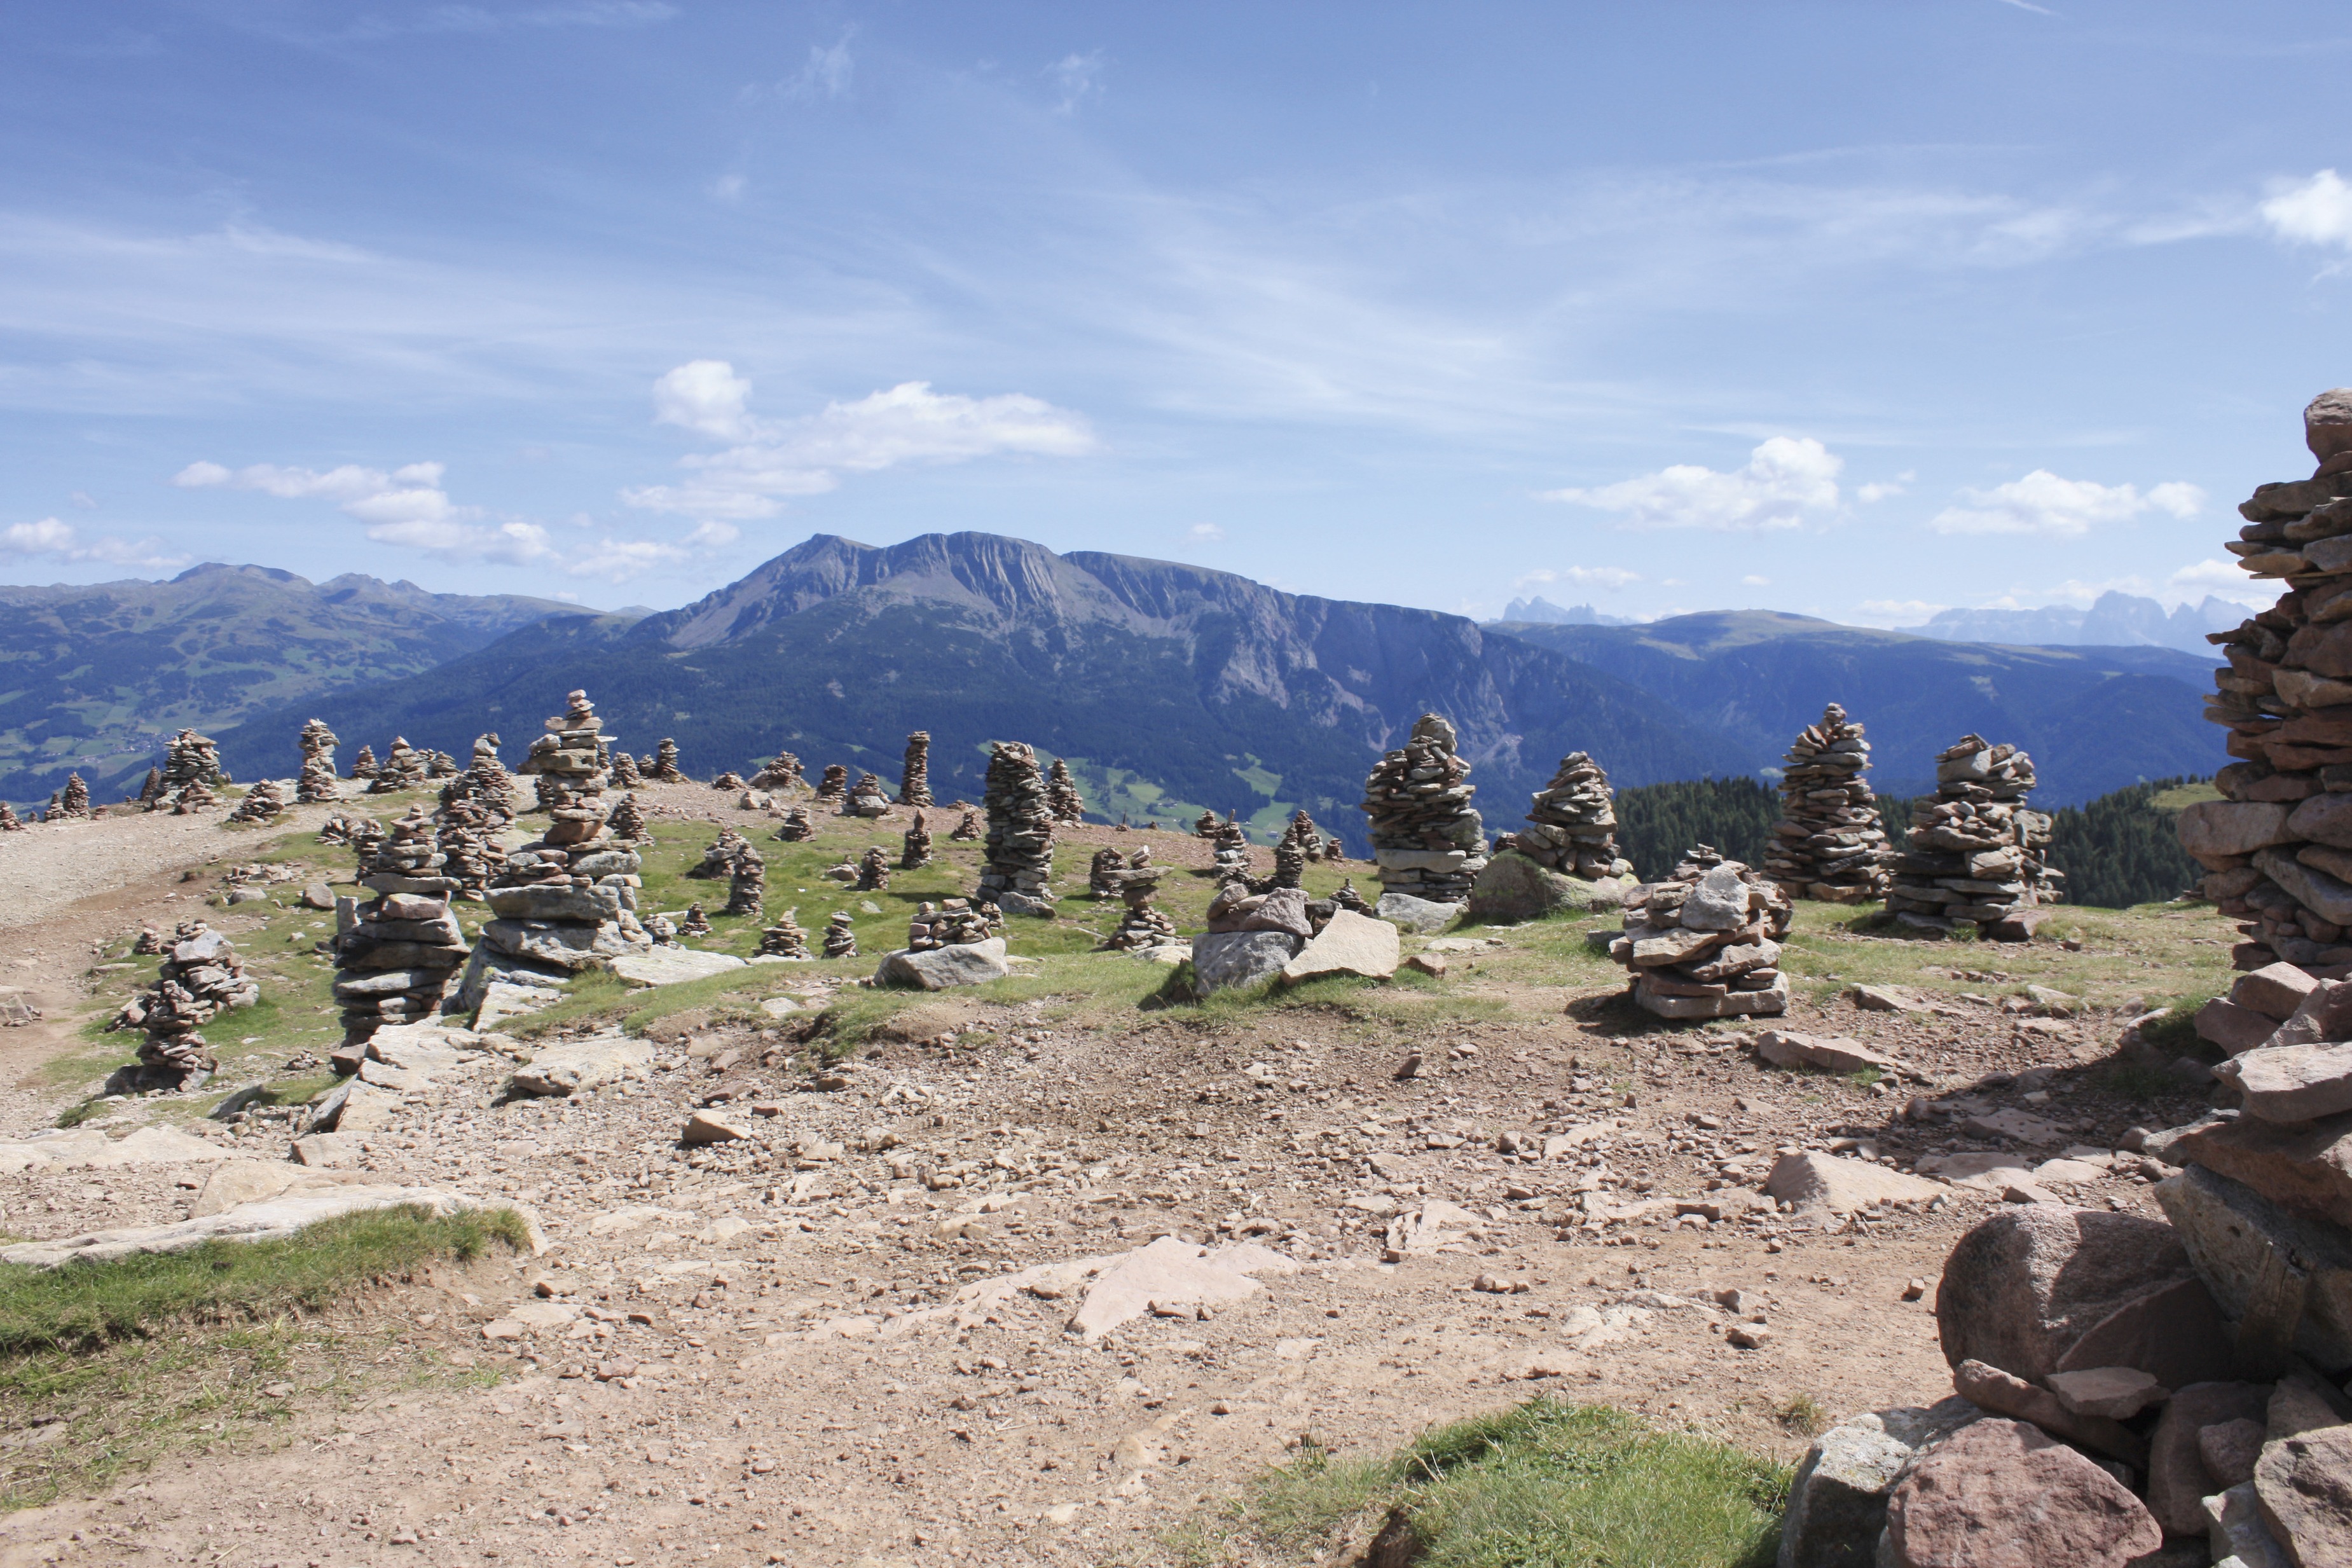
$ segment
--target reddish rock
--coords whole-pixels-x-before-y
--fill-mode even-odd
[[[2232,1055],[2262,1046],[2280,1025],[2264,1014],[2218,996],[2205,1003],[2194,1016],[2194,1029],[2200,1037]]]
[[[2054,1371],[2060,1373],[2090,1368],[2116,1366],[2137,1368],[2168,1389],[2231,1376],[2231,1329],[2202,1281],[2192,1276],[2131,1300],[2092,1327],[2061,1357]]]
[[[1948,1363],[1975,1359],[2035,1383],[2060,1366],[2076,1343],[2133,1301],[2191,1278],[2189,1257],[2170,1226],[2136,1215],[2041,1204],[2011,1206],[1977,1226],[1962,1238],[1947,1259],[1937,1299],[1938,1333]],[[2108,1351],[2089,1365],[2139,1365],[2137,1360]],[[2142,1367],[2168,1386],[2179,1387],[2162,1368]]]
[[[2308,996],[2319,988],[2321,982],[2296,966],[2279,962],[2242,975],[2232,985],[2228,997],[2232,1003],[2264,1015],[2279,1023],[2291,1017]]]
[[[2246,1185],[2290,1213],[2307,1219],[2339,1225],[2352,1211],[2352,1112],[2285,1127],[2252,1117],[2201,1124],[2172,1140],[2165,1158],[2172,1163],[2194,1163]]]
[[[2162,1546],[2162,1531],[2146,1507],[2116,1479],[2089,1459],[2025,1423],[1990,1418],[1969,1426],[1923,1458],[1889,1500],[1887,1532],[1894,1563],[1904,1568],[2116,1568]]]
[[[2274,1441],[2265,1447],[2255,1469],[2254,1483],[2263,1519],[2300,1568],[2336,1568],[2352,1562],[2352,1426],[2336,1426]]]
[[[2216,1380],[2177,1388],[2150,1437],[2147,1492],[2149,1509],[2167,1531],[2177,1535],[2203,1535],[2209,1525],[2200,1500],[2225,1488],[2203,1463],[2199,1436],[2204,1428],[2245,1420],[2260,1425],[2265,1417],[2269,1385]]]
[[[2149,1458],[2147,1441],[2115,1419],[2071,1411],[2056,1394],[1979,1362],[1965,1361],[1955,1371],[1955,1391],[1963,1398],[1989,1411],[2029,1422],[2059,1437],[2099,1450],[2137,1468],[2145,1468]]]
[[[2264,1423],[2244,1417],[2204,1426],[2197,1433],[2197,1449],[2207,1473],[2221,1490],[2252,1480],[2267,1437]]]

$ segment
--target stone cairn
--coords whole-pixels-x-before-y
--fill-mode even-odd
[[[404,737],[395,736],[387,753],[369,784],[366,794],[378,795],[422,787],[429,778],[429,763],[427,756],[413,748]]]
[[[748,783],[751,788],[772,790],[800,787],[805,784],[803,765],[797,756],[788,751],[780,751],[772,760],[756,773]]]
[[[1221,822],[1213,841],[1212,860],[1213,868],[1220,882],[1248,879],[1250,845],[1245,832],[1234,820]]]
[[[1668,1018],[1709,1018],[1740,1015],[1779,1016],[1786,1010],[1790,988],[1778,963],[1792,913],[1791,901],[1779,887],[1747,867],[1703,845],[1694,847],[1662,882],[1635,886],[1624,898],[1628,923],[1607,949],[1611,957],[1629,969],[1633,1002],[1653,1014]]]
[[[1633,875],[1633,867],[1619,855],[1614,839],[1613,797],[1605,771],[1585,752],[1575,752],[1562,758],[1549,784],[1533,795],[1528,815],[1528,826],[1511,836],[1510,848],[1552,871],[1589,881]]]
[[[340,740],[324,721],[315,718],[306,722],[299,734],[299,744],[303,758],[297,782],[297,800],[303,804],[332,803],[339,797],[339,782],[335,768],[334,751]]]
[[[973,901],[994,905],[1010,913],[1050,913],[1052,910],[1051,877],[1055,826],[1045,782],[1031,747],[1016,741],[995,743],[987,770],[983,804],[987,817],[984,864]]]
[[[1118,895],[1125,905],[1120,924],[1100,946],[1103,951],[1139,952],[1179,943],[1180,940],[1174,922],[1154,901],[1162,872],[1150,863],[1148,848],[1139,851],[1127,868],[1118,874]]]
[[[690,902],[677,928],[678,934],[696,937],[709,936],[714,931],[700,901]]]
[[[728,915],[756,917],[762,914],[765,868],[763,858],[747,841],[736,854],[730,865],[730,891],[725,911]]]
[[[341,846],[353,843],[363,824],[370,824],[370,819],[347,812],[339,810],[331,814],[318,830],[317,837],[320,846]]]
[[[921,903],[910,920],[908,950],[919,952],[982,942],[1003,934],[1003,921],[989,905],[975,906],[968,899],[950,898],[936,905],[928,901]]]
[[[218,804],[211,786],[226,781],[218,762],[216,742],[191,729],[183,729],[168,744],[159,791],[149,809],[160,809],[168,799],[169,808],[176,815],[193,814]]]
[[[645,782],[635,758],[625,751],[617,751],[613,753],[609,777],[612,783],[624,790],[633,790]]]
[[[521,1010],[551,1001],[575,974],[652,945],[636,915],[642,858],[608,834],[604,725],[583,690],[569,692],[565,714],[551,718],[518,771],[549,784],[550,822],[540,839],[513,850],[485,892],[495,919],[486,923],[462,992],[463,1006],[477,1008],[493,984],[516,988],[530,994]]]
[[[934,802],[928,780],[928,755],[931,739],[928,731],[918,731],[908,734],[903,760],[901,785],[897,799],[898,805],[916,807],[930,806]]]
[[[652,766],[645,770],[646,777],[656,782],[666,783],[691,783],[678,764],[678,748],[673,738],[664,738],[658,742]]]
[[[57,816],[70,818],[88,818],[93,814],[88,784],[78,773],[71,773],[64,788],[59,792],[54,813]]]
[[[823,771],[814,793],[814,800],[821,805],[837,805],[846,799],[849,787],[849,774],[845,764],[827,764]]]
[[[641,919],[641,925],[655,946],[674,945],[678,933],[677,925],[664,913],[654,911],[644,914]]]
[[[852,916],[849,911],[843,910],[833,913],[822,938],[822,954],[827,960],[857,957],[858,952]]]
[[[147,1067],[186,1075],[211,1072],[218,1066],[200,1031],[201,1026],[232,1008],[255,1005],[260,998],[260,984],[244,973],[241,959],[227,938],[198,921],[182,921],[167,947],[159,939],[154,950],[164,954],[156,984],[130,1001],[108,1026],[109,1031],[137,1027],[144,1034],[137,1059]]]
[[[733,863],[741,852],[750,847],[749,840],[730,827],[722,826],[719,837],[706,849],[700,861],[685,873],[688,877],[701,879],[720,879],[730,876]]]
[[[1118,897],[1124,883],[1122,874],[1126,868],[1125,857],[1115,847],[1107,847],[1097,851],[1090,863],[1088,876],[1088,893],[1092,899],[1106,900]]]
[[[1360,807],[1370,817],[1375,863],[1384,891],[1435,903],[1458,904],[1466,899],[1486,861],[1480,814],[1469,805],[1476,788],[1465,782],[1471,767],[1457,754],[1455,729],[1444,719],[1429,712],[1418,718],[1404,748],[1386,752],[1370,772]]]
[[[478,736],[472,745],[468,766],[443,785],[439,797],[444,808],[461,798],[473,804],[499,829],[512,825],[515,819],[511,776],[497,753],[501,738],[494,731]]]
[[[796,923],[797,909],[786,910],[776,921],[762,931],[757,952],[763,957],[798,961],[811,960],[806,932]]]
[[[162,768],[151,765],[136,798],[136,803],[142,811],[153,811],[163,808],[168,804]]]
[[[0,832],[19,832],[26,830],[26,825],[14,811],[7,802],[0,801]]]
[[[932,858],[932,835],[929,832],[923,814],[919,808],[902,839],[902,851],[898,868],[902,870],[914,870],[928,866]]]
[[[372,781],[378,775],[378,764],[371,745],[363,742],[354,758],[351,776],[355,781]]]
[[[721,792],[739,792],[747,790],[746,781],[742,775],[730,770],[720,773],[710,782],[710,789]]]
[[[873,846],[865,851],[858,863],[856,889],[861,891],[887,890],[889,869],[887,855],[880,846]]]
[[[352,923],[339,931],[333,944],[338,967],[332,992],[341,1006],[346,1045],[362,1042],[383,1025],[410,1023],[438,1012],[450,983],[470,953],[449,901],[462,884],[444,870],[446,858],[437,844],[434,825],[420,805],[415,805],[390,825],[386,837],[362,854],[358,882],[375,895],[354,910]]]
[[[1370,914],[1375,906],[1364,900],[1360,890],[1353,888],[1352,878],[1343,879],[1342,887],[1333,894],[1331,900],[1335,907],[1358,913]]]
[[[508,854],[498,839],[502,826],[483,805],[469,796],[462,795],[446,801],[436,814],[436,843],[444,857],[443,875],[459,883],[457,896],[478,901],[485,899],[488,883],[504,868]]]
[[[2036,779],[2030,756],[2010,744],[1993,745],[1971,733],[1937,756],[1937,794],[1914,803],[1904,849],[1890,861],[1894,879],[1885,894],[1886,909],[1901,925],[1946,931],[1965,921],[1997,940],[2027,940],[2041,918],[2036,907],[2056,901],[2059,873],[2044,863],[2052,828],[2050,816],[2023,807]]]
[[[1317,825],[1304,807],[1295,811],[1289,824],[1288,832],[1300,845],[1307,860],[1316,861],[1322,858],[1322,839]]]
[[[607,816],[608,833],[617,841],[633,844],[647,842],[651,839],[643,809],[635,792],[623,793]]]
[[[884,786],[877,775],[869,772],[862,773],[856,784],[848,790],[841,808],[841,815],[866,818],[876,818],[887,816],[891,804]]]
[[[958,825],[950,834],[950,840],[963,842],[978,841],[983,837],[983,832],[977,811],[965,809]]]
[[[812,812],[807,806],[793,806],[786,809],[773,837],[782,842],[806,842],[815,837],[815,828]]]
[[[1783,758],[1787,765],[1780,785],[1784,811],[1764,856],[1764,869],[1790,897],[1848,904],[1873,901],[1885,894],[1890,855],[1873,790],[1863,775],[1871,765],[1864,725],[1851,721],[1840,704],[1830,703],[1820,722],[1802,731]]]
[[[1051,763],[1046,788],[1048,810],[1056,825],[1076,826],[1084,825],[1085,807],[1076,785],[1065,761],[1057,757]]]
[[[425,752],[427,779],[444,779],[455,777],[462,772],[454,756],[438,749]]]
[[[1205,810],[1193,825],[1193,836],[1202,839],[1213,839],[1216,837],[1223,825],[1213,810]]]
[[[283,788],[276,780],[263,779],[252,785],[244,798],[226,816],[226,821],[239,823],[264,823],[274,820],[287,809]],[[71,784],[79,782],[77,774],[69,783],[68,793],[68,805],[71,799]]]
[[[2229,729],[2226,750],[2235,759],[2212,780],[2223,800],[2189,805],[2177,818],[2181,845],[2208,871],[2201,890],[2241,923],[2235,966],[2250,971],[2281,961],[2335,979],[2352,966],[2352,387],[2325,393],[2304,411],[2306,441],[2318,464],[2311,479],[2260,485],[2239,510],[2247,523],[2226,547],[2252,577],[2284,584],[2279,600],[2231,630],[2209,635],[2226,658],[2204,717]]]
[[[1310,852],[1310,847],[1319,849],[1310,828],[1305,837],[1300,837],[1296,818],[1273,847],[1274,871],[1270,886],[1276,888],[1302,888],[1307,861],[1315,857]]]

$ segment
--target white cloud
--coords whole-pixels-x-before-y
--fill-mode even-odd
[[[1102,50],[1097,49],[1083,55],[1073,52],[1046,68],[1046,74],[1054,79],[1060,96],[1055,110],[1063,114],[1074,113],[1079,104],[1091,98],[1099,97],[1102,91],[1099,79],[1105,63]]]
[[[723,361],[697,361],[672,370],[656,383],[656,419],[740,442],[727,450],[681,458],[693,476],[678,486],[646,486],[622,492],[629,505],[706,519],[752,520],[776,514],[783,498],[824,493],[836,488],[844,472],[871,472],[908,463],[954,463],[1002,453],[1068,457],[1094,453],[1099,446],[1084,416],[1022,394],[978,397],[934,393],[928,382],[909,382],[852,402],[833,402],[818,414],[793,421],[763,421],[747,412],[751,384]]]
[[[1188,531],[1188,539],[1194,543],[1222,542],[1227,538],[1223,527],[1213,522],[1202,522],[1192,525]]]
[[[2143,495],[2132,485],[2104,486],[2094,481],[2067,479],[2039,468],[2019,479],[1984,489],[1963,489],[1960,493],[1967,505],[1945,508],[1927,522],[1932,531],[1950,534],[2030,534],[2049,537],[2079,537],[2098,525],[2127,521],[2155,510],[2182,520],[2195,515],[2203,505],[2205,495],[2197,486],[2179,481],[2158,484]]]
[[[2275,595],[2263,590],[2271,585],[2248,578],[2234,558],[2212,558],[2191,563],[2172,573],[2167,584],[2183,597],[2210,595],[2255,606],[2265,606],[2274,601]]]
[[[1785,530],[1834,513],[1841,499],[1836,480],[1843,462],[1815,439],[1774,437],[1757,446],[1745,468],[1727,473],[1694,465],[1675,465],[1652,474],[1594,489],[1566,489],[1541,493],[1538,499],[1571,503],[1619,514],[1621,527],[1634,530],[1696,527],[1719,531]]]
[[[13,524],[0,530],[0,556],[52,558],[68,561],[86,561],[152,570],[166,570],[186,565],[192,558],[185,553],[168,553],[162,541],[152,538],[131,541],[113,536],[83,537],[78,529],[53,516],[32,522]]]
[[[77,489],[68,494],[68,502],[78,508],[87,510],[96,509],[99,503],[84,490]]]
[[[1920,625],[1942,610],[1952,607],[1944,604],[1920,600],[1866,600],[1855,605],[1851,619],[1853,625],[1890,628]]]
[[[1755,586],[1766,586],[1770,584],[1770,578],[1757,574],[1746,574],[1740,580],[1743,585]]]
[[[2352,251],[2352,187],[2332,168],[2322,170],[2302,184],[2275,187],[2272,195],[2259,205],[2260,216],[2277,237],[2290,242],[2333,247]]]
[[[1916,473],[1906,470],[1889,481],[1874,481],[1859,486],[1855,492],[1857,500],[1866,504],[1906,493],[1907,487],[1916,478]]]
[[[848,96],[853,77],[854,59],[849,47],[850,33],[846,32],[831,47],[811,46],[803,69],[780,84],[778,89],[784,98],[802,100],[835,100]]]
[[[1515,587],[1525,588],[1531,585],[1565,583],[1579,586],[1596,586],[1615,590],[1642,580],[1641,574],[1619,567],[1598,567],[1572,566],[1563,569],[1539,568],[1524,574],[1515,582]]]

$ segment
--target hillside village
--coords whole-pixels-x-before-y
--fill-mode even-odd
[[[2282,597],[2232,631],[2209,710],[2237,762],[2167,802],[2200,883],[2127,910],[2072,903],[2026,751],[1971,733],[1912,763],[1935,779],[1887,831],[1867,714],[1824,695],[1781,759],[1778,820],[1756,865],[1694,842],[1644,878],[1622,852],[1606,753],[1566,753],[1512,828],[1444,713],[1423,713],[1367,767],[1353,837],[1297,810],[1268,846],[1230,816],[1106,821],[1067,767],[1012,737],[992,746],[977,799],[942,797],[929,729],[905,735],[896,778],[790,752],[715,758],[614,725],[587,687],[548,692],[528,741],[484,730],[464,762],[395,736],[352,751],[327,721],[284,733],[289,777],[231,783],[212,739],[183,730],[130,801],[100,804],[77,777],[37,816],[0,815],[8,902],[5,1292],[0,1548],[22,1562],[703,1561],[820,1564],[1468,1562],[1500,1539],[1573,1537],[1599,1562],[1639,1522],[1649,1561],[1701,1563],[2336,1563],[2352,1550],[2351,865],[2333,802],[2352,775],[2333,607],[2351,577],[2352,392],[2305,413],[2316,476],[2257,489],[2232,552]]]

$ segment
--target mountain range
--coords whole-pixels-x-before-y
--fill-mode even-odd
[[[2157,646],[2210,658],[2205,634],[2236,626],[2251,613],[2244,605],[2209,595],[2198,605],[2183,604],[2168,613],[2158,601],[2111,590],[2100,595],[2087,610],[2059,606],[2029,610],[1947,609],[1910,630],[1914,635],[1939,639],[2016,645]]]
[[[2046,805],[2077,802],[2144,778],[2210,772],[2222,761],[2219,734],[2199,720],[2206,662],[2162,647],[1990,647],[1763,612],[1710,613],[1639,626],[1473,621],[1436,612],[1293,595],[1200,567],[957,532],[879,548],[820,534],[690,605],[653,615],[598,614],[540,600],[469,600],[348,577],[318,586],[257,568],[202,567],[170,584],[30,592],[123,597],[126,587],[183,594],[179,620],[152,606],[134,658],[116,609],[79,632],[66,606],[47,609],[47,678],[118,692],[111,706],[49,703],[37,761],[21,744],[0,794],[37,801],[72,763],[107,796],[137,777],[176,722],[210,722],[236,776],[293,773],[299,726],[312,715],[382,752],[394,733],[462,756],[478,732],[499,731],[512,759],[572,687],[585,687],[622,743],[641,753],[673,736],[696,776],[752,769],[780,748],[896,780],[906,734],[929,730],[936,794],[978,800],[990,741],[1018,737],[1069,762],[1097,815],[1169,820],[1228,809],[1265,831],[1300,805],[1360,847],[1360,790],[1367,767],[1427,709],[1447,713],[1459,728],[1491,829],[1508,828],[1567,751],[1589,750],[1622,785],[1771,772],[1789,739],[1835,699],[1870,725],[1885,794],[1926,786],[1933,753],[1969,729],[2024,744],[2037,759]],[[329,610],[359,621],[339,644]],[[94,675],[102,655],[119,673],[108,688]],[[208,663],[184,671],[182,649]]]

